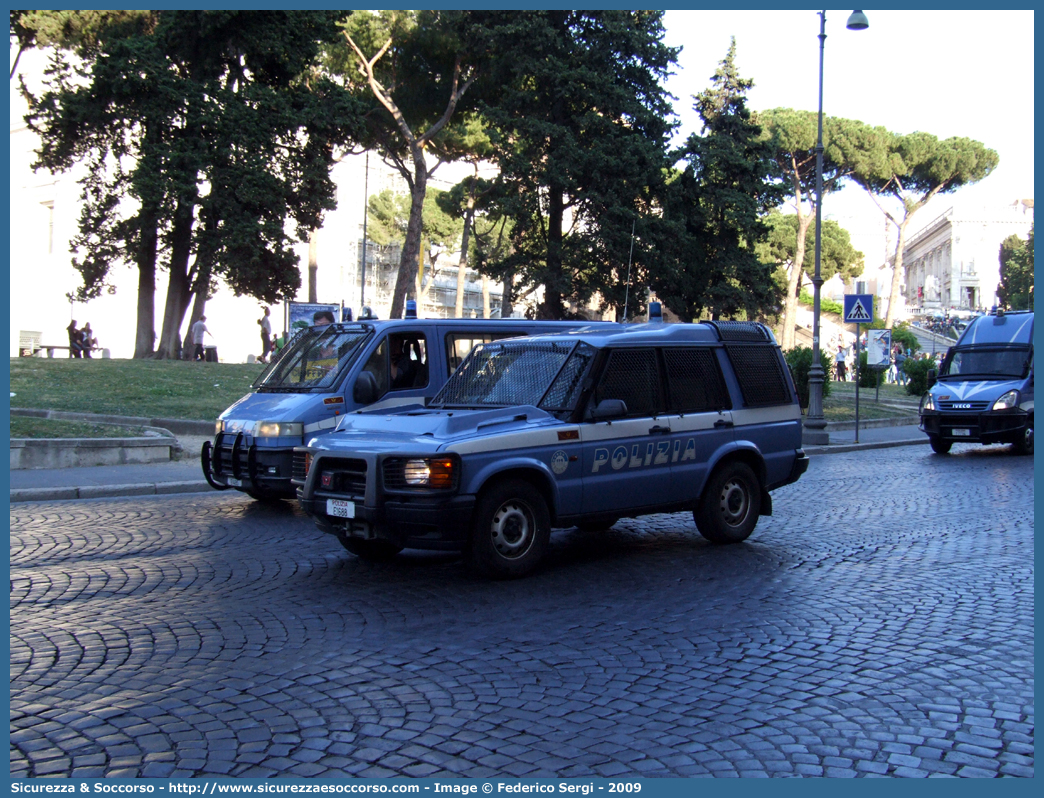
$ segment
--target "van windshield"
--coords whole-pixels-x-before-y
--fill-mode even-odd
[[[451,408],[481,408],[523,405],[538,405],[547,396],[542,408],[549,410],[565,410],[575,399],[584,374],[593,357],[594,349],[585,343],[522,340],[488,343],[474,348],[432,402],[432,406]]]
[[[1025,376],[1032,362],[1032,352],[1030,347],[1023,346],[983,347],[956,348],[943,364],[939,379],[960,379],[964,380],[976,378],[984,379],[1019,378]]]
[[[369,325],[350,325],[334,324],[305,329],[288,344],[279,357],[256,380],[253,386],[258,392],[324,392],[334,388],[364,348],[362,344],[374,331]]]

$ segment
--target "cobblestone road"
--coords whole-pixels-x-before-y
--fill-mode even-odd
[[[229,494],[15,505],[11,509],[12,776],[505,776],[1033,776],[1033,462],[998,448],[957,447],[950,457],[932,456],[925,446],[816,457],[802,481],[774,493],[775,512],[745,545],[718,548],[704,542],[685,513],[621,522],[609,534],[555,533],[549,567],[525,581],[492,584],[470,576],[453,557],[409,552],[382,566],[358,562],[289,505],[275,509]]]

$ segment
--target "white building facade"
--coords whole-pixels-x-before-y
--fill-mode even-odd
[[[1011,235],[1026,239],[1034,222],[1032,198],[1005,205],[988,207],[956,204],[923,227],[906,242],[903,259],[904,284],[902,294],[910,314],[944,315],[953,311],[967,311],[987,309],[998,303],[997,290],[1000,280],[1000,250],[1002,242]]]

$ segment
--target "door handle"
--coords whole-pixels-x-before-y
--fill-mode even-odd
[[[667,434],[671,432],[671,428],[657,425],[648,430],[649,434]]]
[[[733,422],[722,419],[718,419],[714,424],[714,428],[718,429],[729,428],[734,426]]]

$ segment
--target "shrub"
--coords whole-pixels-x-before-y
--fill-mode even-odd
[[[911,395],[918,396],[922,395],[927,389],[927,370],[937,368],[935,359],[932,357],[925,359],[907,359],[904,363],[904,368],[908,379],[906,389],[907,393]]]
[[[812,348],[799,346],[785,353],[785,359],[791,371],[798,393],[801,406],[807,408],[809,400],[809,387],[808,378],[812,363]],[[830,381],[832,365],[829,352],[821,348],[820,353],[820,361],[824,370],[823,397],[827,397],[830,392]]]
[[[878,388],[883,382],[886,369],[874,369],[868,368],[867,363],[868,356],[865,351],[860,353],[859,358],[859,386],[862,388]]]
[[[900,343],[903,349],[913,352],[917,352],[920,348],[920,343],[916,336],[909,330],[909,325],[905,322],[900,322],[895,324],[892,330],[892,344]]]

